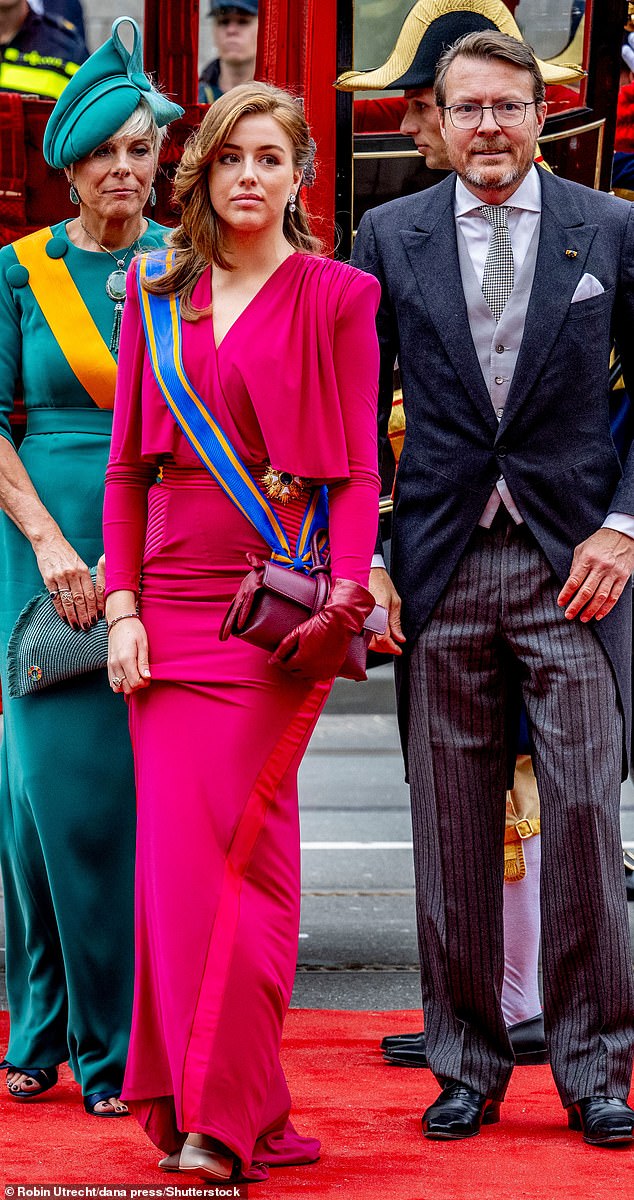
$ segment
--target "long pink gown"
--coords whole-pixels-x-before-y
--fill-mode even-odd
[[[299,924],[300,862],[297,792],[297,770],[331,684],[309,684],[268,665],[268,654],[235,638],[219,642],[219,623],[246,570],[249,550],[267,558],[270,550],[201,464],[176,425],[156,387],[146,352],[133,270],[128,282],[104,519],[108,591],[140,588],[141,617],[148,632],[152,684],[130,699],[130,717],[138,795],[136,906],[136,976],[132,1032],[123,1094],[153,1142],[168,1154],[182,1145],[187,1132],[202,1132],[223,1141],[241,1160],[243,1172],[253,1178],[266,1178],[267,1166],[313,1161],[319,1155],[319,1141],[298,1135],[289,1119],[290,1097],[279,1059],[282,1028],[293,985]],[[281,264],[215,349],[212,318],[183,324],[183,360],[189,377],[247,465],[260,474],[264,463],[328,484],[333,575],[367,584],[377,524],[376,409],[378,354],[374,320],[380,291],[376,281],[347,265],[297,253]],[[307,501],[275,506],[293,545]],[[198,283],[193,299],[201,309],[211,302],[210,270]]]

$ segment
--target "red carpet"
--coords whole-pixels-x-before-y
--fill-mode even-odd
[[[295,1102],[294,1119],[299,1130],[322,1138],[322,1160],[314,1166],[273,1171],[270,1182],[250,1187],[251,1200],[273,1200],[450,1200],[634,1200],[634,1149],[600,1150],[585,1146],[579,1134],[568,1133],[548,1067],[525,1067],[516,1071],[499,1125],[487,1128],[476,1139],[452,1144],[422,1141],[419,1115],[439,1090],[429,1072],[392,1068],[384,1065],[376,1048],[381,1035],[416,1027],[416,1014],[291,1010],[285,1041],[285,1065]],[[175,1184],[185,1189],[196,1183],[189,1176],[165,1176],[155,1168],[159,1156],[132,1119],[102,1121],[84,1115],[78,1090],[65,1067],[59,1085],[39,1102],[21,1106],[7,1098],[0,1083],[1,1160],[0,1183],[32,1186],[39,1184],[131,1184],[157,1188]],[[6,1046],[7,1015],[0,1015],[0,1046]]]

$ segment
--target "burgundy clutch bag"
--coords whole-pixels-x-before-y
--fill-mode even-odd
[[[253,569],[244,579],[224,618],[219,635],[221,640],[227,640],[232,634],[273,653],[286,635],[320,610],[327,601],[330,590],[330,574],[328,566],[318,564],[307,574],[290,570],[270,561],[262,562],[253,556],[249,556]],[[387,610],[377,604],[366,620],[362,631],[352,637],[346,658],[338,675],[354,679],[364,678],[368,646],[373,634],[384,634],[387,627]]]

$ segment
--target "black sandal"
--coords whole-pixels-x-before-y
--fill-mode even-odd
[[[21,1074],[26,1075],[38,1084],[37,1090],[31,1089],[27,1091],[13,1090],[7,1080],[7,1091],[10,1097],[19,1102],[28,1102],[39,1098],[47,1091],[56,1085],[58,1081],[58,1070],[57,1066],[45,1068],[35,1068],[16,1066],[5,1059],[0,1065],[0,1070],[12,1071]]]
[[[129,1116],[130,1112],[128,1108],[124,1110],[100,1111],[96,1111],[98,1104],[105,1101],[110,1102],[114,1099],[119,1099],[119,1095],[111,1089],[107,1091],[92,1093],[83,1097],[83,1101],[85,1112],[89,1115],[93,1115],[100,1118],[119,1118]]]

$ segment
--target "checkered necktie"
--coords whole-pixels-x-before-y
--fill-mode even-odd
[[[514,261],[507,220],[509,210],[506,206],[481,205],[479,211],[493,228],[484,269],[482,292],[496,320],[499,321],[513,289],[514,281]]]

